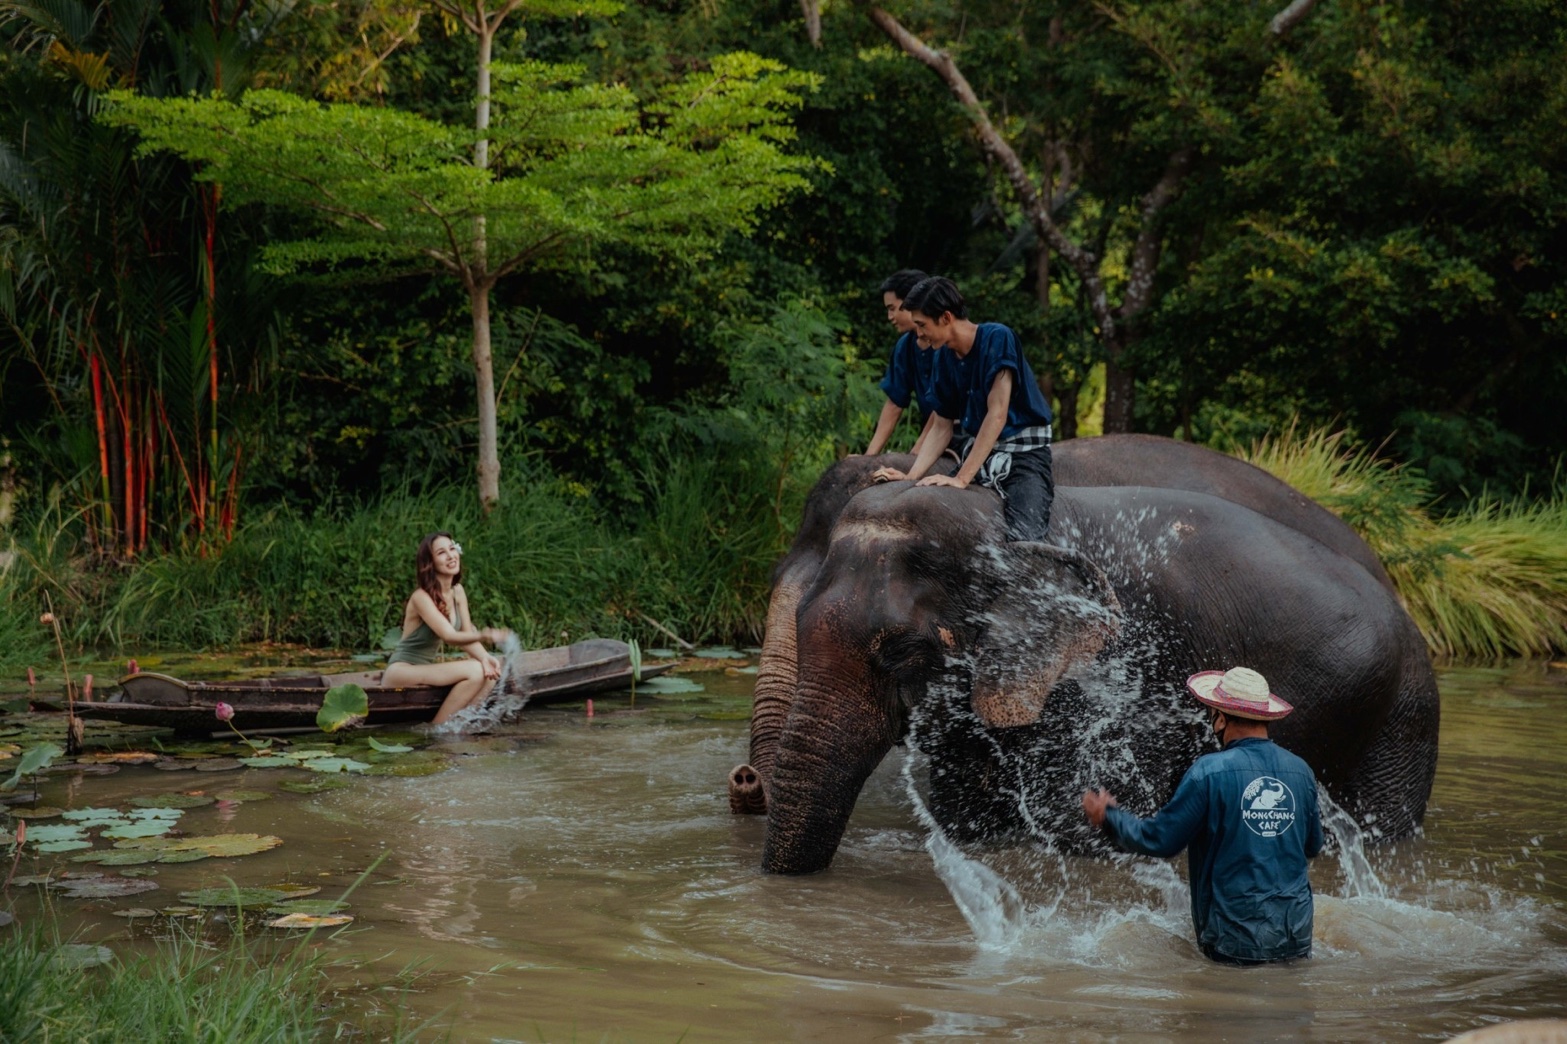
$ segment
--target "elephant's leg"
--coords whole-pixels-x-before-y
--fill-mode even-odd
[[[777,755],[778,742],[795,696],[798,674],[796,615],[802,591],[819,564],[816,556],[806,556],[786,566],[775,585],[770,602],[753,701],[750,743],[750,761],[731,770],[727,781],[732,814],[766,814],[766,785]]]
[[[1389,714],[1372,739],[1349,781],[1335,788],[1332,796],[1362,827],[1368,842],[1377,843],[1400,839],[1414,833],[1422,823],[1435,771],[1439,717],[1439,700],[1435,679],[1422,645],[1416,663],[1406,663],[1402,688]]]

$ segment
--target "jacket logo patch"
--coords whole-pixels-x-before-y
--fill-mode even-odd
[[[1294,823],[1296,816],[1296,802],[1293,794],[1284,782],[1268,775],[1257,778],[1247,785],[1242,795],[1243,809],[1241,813],[1243,821],[1251,831],[1263,837],[1274,837],[1287,832]]]

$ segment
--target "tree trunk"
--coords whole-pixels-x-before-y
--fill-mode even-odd
[[[499,484],[500,466],[498,456],[497,418],[489,307],[490,283],[471,281],[469,289],[473,330],[473,358],[475,373],[479,444],[477,471],[480,502],[485,511],[489,511],[499,500]]]
[[[1135,372],[1130,368],[1121,366],[1117,359],[1123,354],[1119,351],[1108,353],[1105,372],[1105,395],[1103,429],[1103,434],[1129,433],[1133,431],[1133,417],[1135,402]]]

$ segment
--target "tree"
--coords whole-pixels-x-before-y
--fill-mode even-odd
[[[722,56],[644,103],[623,86],[583,83],[581,66],[533,62],[492,64],[493,91],[479,96],[478,126],[469,133],[405,112],[346,104],[316,104],[279,91],[253,91],[236,102],[221,98],[151,99],[119,91],[102,117],[112,125],[136,128],[147,151],[169,150],[196,164],[199,179],[223,182],[225,206],[269,204],[313,216],[310,235],[269,245],[264,257],[275,270],[358,262],[405,271],[432,270],[454,276],[468,293],[479,424],[478,495],[487,508],[500,498],[489,305],[493,287],[507,275],[557,268],[590,271],[598,248],[617,246],[690,260],[714,248],[727,233],[751,229],[761,211],[809,185],[803,175],[817,163],[784,149],[794,134],[787,118],[815,79],[745,52]]]

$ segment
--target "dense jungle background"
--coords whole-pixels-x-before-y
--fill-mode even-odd
[[[78,652],[271,641],[372,649],[397,619],[422,533],[448,528],[465,544],[475,619],[514,626],[533,645],[586,635],[748,642],[759,636],[770,571],[821,468],[869,440],[891,342],[877,284],[904,266],[955,277],[979,318],[1013,325],[1057,408],[1058,439],[1117,431],[1156,432],[1251,456],[1347,516],[1384,556],[1437,652],[1490,657],[1567,650],[1567,7],[1550,0],[1197,4],[1184,1],[911,2],[502,0],[0,0],[0,666],[42,662],[54,644],[38,615],[52,609]],[[895,446],[906,448],[919,428],[910,410]]]

